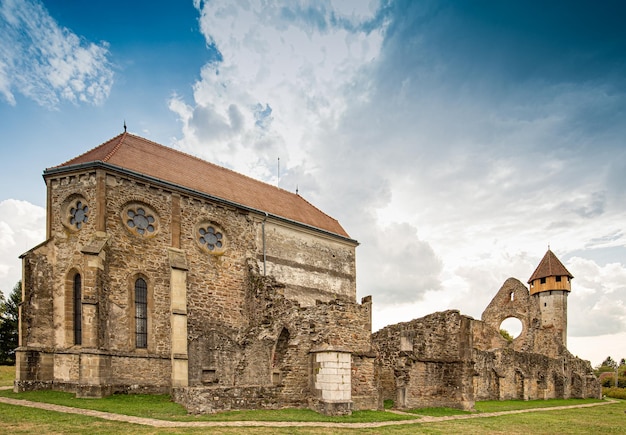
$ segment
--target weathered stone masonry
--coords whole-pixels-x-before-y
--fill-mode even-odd
[[[355,242],[337,222],[298,196],[129,134],[125,133],[80,156],[43,173],[48,193],[46,240],[23,255],[23,301],[20,307],[20,346],[17,351],[15,391],[46,388],[74,392],[80,397],[100,397],[117,392],[169,393],[193,413],[252,408],[308,407],[327,414],[349,414],[352,410],[381,408],[383,399],[394,399],[396,407],[450,406],[471,409],[476,400],[521,398],[598,397],[600,389],[588,363],[572,356],[566,349],[567,303],[572,277],[550,250],[529,281],[531,291],[516,279],[507,280],[478,321],[451,310],[391,326],[371,335],[372,298],[356,302]],[[510,343],[499,334],[499,324],[508,317],[519,318],[524,328],[521,336]]]
[[[130,135],[125,134],[61,166],[47,170],[44,176],[48,189],[47,240],[23,255],[24,272],[16,389],[51,388],[71,391],[82,397],[99,397],[116,392],[169,392],[195,412],[251,407],[308,406],[330,413],[347,413],[352,409],[376,407],[373,353],[371,347],[371,301],[355,303],[355,241],[334,221],[299,197]],[[176,159],[189,166],[198,165],[207,180],[200,180],[199,186],[222,186],[227,195],[233,185],[255,191],[251,203],[263,195],[271,214],[174,183],[181,174],[178,166],[159,179],[164,162],[175,166]],[[322,375],[311,368],[316,355],[348,355],[359,374],[352,377],[352,363],[343,377],[330,377],[346,394],[324,394]],[[145,287],[146,295],[138,297],[137,286]],[[198,182],[192,177],[181,181]]]
[[[472,409],[476,400],[491,400],[600,397],[601,389],[589,363],[571,355],[564,346],[560,331],[556,333],[552,327],[546,327],[541,323],[542,312],[539,298],[530,295],[528,289],[518,280],[512,278],[507,280],[483,313],[481,321],[462,315],[457,311],[446,311],[384,328],[374,334],[374,345],[380,356],[381,364],[381,388],[384,399],[392,399],[399,408],[442,406]],[[519,318],[523,325],[522,334],[510,343],[499,333],[500,322],[510,317]]]

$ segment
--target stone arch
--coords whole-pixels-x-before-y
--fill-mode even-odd
[[[82,339],[82,333],[80,336],[81,339],[78,343],[76,342],[77,336],[76,326],[77,316],[76,310],[82,308],[82,304],[81,300],[76,300],[75,290],[76,282],[76,277],[80,277],[80,291],[82,295],[84,284],[84,275],[81,269],[77,267],[71,267],[66,274],[64,290],[64,317],[65,343],[67,347],[76,346],[80,346]]]
[[[512,316],[504,319],[500,324],[498,328],[500,330],[504,329],[511,335],[514,340],[520,337],[525,334],[526,327],[523,321],[517,317]],[[520,331],[516,333],[515,328],[508,324],[506,326],[504,322],[509,322],[511,320],[515,320],[519,322]]]
[[[482,320],[489,326],[499,332],[502,322],[509,318],[516,318],[522,323],[522,330],[518,337],[513,341],[517,342],[516,346],[522,346],[527,341],[527,337],[531,328],[531,320],[534,316],[534,306],[528,290],[525,285],[515,278],[509,278],[505,282],[482,314]]]
[[[137,271],[128,275],[126,279],[127,296],[128,300],[127,319],[128,334],[127,338],[127,342],[130,349],[145,349],[142,351],[153,351],[155,347],[155,343],[153,330],[154,314],[154,284],[148,275],[142,271]],[[138,347],[136,341],[138,328],[136,316],[136,285],[139,279],[145,282],[147,291],[146,298],[147,317],[145,323],[146,344],[145,348]]]

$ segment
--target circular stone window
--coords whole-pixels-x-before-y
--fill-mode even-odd
[[[222,230],[214,224],[206,223],[198,226],[197,230],[196,239],[201,248],[211,253],[218,254],[223,252],[225,243],[225,239]]]
[[[519,337],[523,331],[523,324],[521,320],[515,317],[509,317],[501,322],[500,328],[500,332],[503,337],[510,341],[511,341]]]
[[[62,221],[64,226],[71,230],[76,231],[81,230],[88,221],[89,217],[90,209],[85,199],[79,196],[74,196],[63,205],[63,217]]]
[[[144,236],[150,236],[156,233],[157,227],[157,223],[156,214],[148,206],[137,204],[131,204],[125,208],[122,214],[122,218],[128,230],[135,235]]]

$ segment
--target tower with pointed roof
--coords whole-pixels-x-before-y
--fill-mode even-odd
[[[552,251],[549,248],[534,272],[528,280],[530,287],[530,295],[537,300],[541,314],[541,327],[544,329],[553,329],[555,334],[559,336],[564,346],[567,344],[567,297],[571,290],[571,281],[574,277],[565,267]]]

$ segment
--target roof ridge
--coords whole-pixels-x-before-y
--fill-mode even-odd
[[[337,220],[321,210],[299,194],[298,190],[290,191],[260,179],[214,163],[201,157],[203,148],[196,149],[172,138],[167,146],[128,132],[124,132],[84,153],[58,166],[46,169],[44,175],[60,170],[78,165],[82,167],[88,163],[112,164],[140,175],[153,177],[207,194],[261,211],[266,210],[273,215],[321,229],[343,237],[349,237]],[[194,155],[180,149],[180,146],[199,155]],[[186,171],[183,167],[189,167],[198,173]]]
[[[295,195],[302,199],[302,200],[315,209],[327,217],[338,223],[339,223],[338,220],[329,215],[310,202],[300,195],[296,193]]]
[[[217,164],[176,148],[170,147],[150,140],[143,137],[128,133],[129,136],[149,142],[162,148],[166,148],[173,151],[191,158],[201,163],[210,165],[220,170],[227,171],[239,177],[245,178],[257,183],[260,183],[272,188],[290,195],[299,197],[322,213],[329,217],[330,217],[299,195],[283,188],[274,185],[267,182],[242,173],[230,168],[223,166]]]
[[[119,149],[128,133],[125,130],[121,135],[121,137],[119,141],[111,151],[103,158],[102,162],[107,162]]]
[[[79,155],[72,158],[58,165],[51,167],[54,168],[59,168],[67,165],[71,162],[75,160],[77,160],[86,155],[114,140],[119,137],[124,135],[126,133],[122,133],[117,136],[113,137],[113,138],[101,143],[98,145],[84,152]]]

